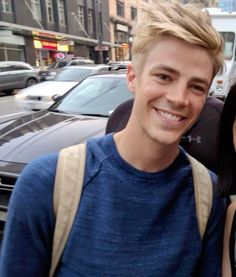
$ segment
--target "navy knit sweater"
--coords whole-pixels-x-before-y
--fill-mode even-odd
[[[117,151],[111,134],[88,142],[85,178],[81,201],[64,251],[55,276],[60,277],[89,276],[139,276],[158,277],[179,276],[183,277],[198,276],[215,277],[220,276],[221,242],[224,209],[223,202],[214,194],[213,206],[204,239],[201,242],[197,221],[192,180],[191,169],[185,154],[182,149],[174,162],[163,171],[155,173],[148,173],[137,170],[123,160]],[[56,153],[37,159],[27,166],[18,180],[11,199],[1,256],[0,269],[0,277],[25,277],[48,276],[50,264],[53,232],[55,220],[52,205],[53,186],[57,159]]]

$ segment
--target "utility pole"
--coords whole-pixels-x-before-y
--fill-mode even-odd
[[[95,0],[95,9],[96,23],[96,27],[98,43],[99,55],[99,63],[104,63],[103,59],[102,42],[103,41],[102,34],[101,24],[102,20],[101,15],[101,0]]]

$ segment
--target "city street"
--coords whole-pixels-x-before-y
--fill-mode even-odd
[[[7,120],[11,119],[24,114],[25,112],[21,110],[15,105],[14,101],[14,97],[12,94],[11,96],[5,95],[6,94],[0,92],[0,123]]]

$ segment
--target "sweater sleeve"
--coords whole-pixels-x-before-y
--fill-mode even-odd
[[[221,275],[222,246],[223,242],[223,233],[225,213],[225,204],[224,199],[220,198],[214,191],[213,196],[213,200],[211,213],[208,222],[205,234],[202,243],[202,250],[198,265],[197,266],[197,276],[216,277],[220,277]],[[214,187],[216,187],[216,176],[212,174],[211,175]]]
[[[48,276],[50,266],[51,254],[51,249],[55,219],[53,212],[52,203],[53,188],[57,159],[57,154],[52,154],[36,159],[25,167],[17,181],[10,200],[7,221],[5,226],[1,252],[0,261],[0,277],[13,277],[23,276],[25,277]]]

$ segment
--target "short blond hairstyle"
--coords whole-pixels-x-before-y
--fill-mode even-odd
[[[144,7],[143,8],[138,15],[137,21],[133,29],[132,60],[134,66],[142,65],[145,61],[146,55],[153,42],[161,35],[170,35],[183,40],[194,45],[200,46],[206,49],[213,58],[214,70],[213,74],[214,76],[223,70],[224,59],[223,54],[223,46],[224,44],[223,39],[219,33],[214,28],[211,24],[211,21],[209,15],[201,10],[199,6],[192,4],[188,4],[184,5],[174,0],[167,1],[161,0],[153,0],[151,4]]]

